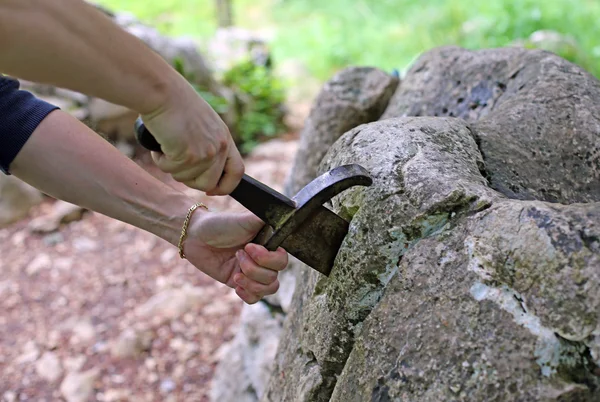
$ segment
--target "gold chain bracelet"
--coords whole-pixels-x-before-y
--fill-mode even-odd
[[[186,218],[183,225],[178,245],[180,259],[186,259],[185,255],[183,251],[183,243],[187,235],[187,231],[189,223],[191,219],[192,214],[198,207],[202,207],[208,210],[207,206],[200,202],[198,202],[189,208]]]

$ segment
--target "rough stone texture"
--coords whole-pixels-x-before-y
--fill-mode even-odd
[[[42,202],[43,197],[41,192],[26,183],[11,175],[0,174],[0,228],[7,226],[27,216],[32,207]]]
[[[345,132],[361,124],[377,120],[381,116],[398,85],[399,79],[378,69],[368,67],[350,67],[341,71],[324,84],[313,105],[303,128],[298,149],[292,170],[285,185],[285,193],[292,196],[309,182],[316,177],[318,165],[330,146]]]
[[[100,370],[97,367],[83,372],[72,372],[67,374],[61,384],[60,389],[61,394],[67,402],[86,402],[91,398],[94,388],[94,384],[100,374]]]
[[[404,120],[393,119],[360,126],[349,132],[337,141],[324,160],[320,171],[325,171],[342,164],[357,163],[369,170],[374,178],[374,185],[366,189],[358,187],[346,191],[334,199],[333,209],[342,216],[352,219],[350,231],[341,249],[333,271],[328,279],[314,272],[303,270],[304,278],[296,280],[301,284],[292,303],[294,308],[287,319],[289,325],[281,342],[283,346],[277,358],[267,400],[295,400],[300,401],[327,400],[335,384],[335,376],[339,374],[352,347],[354,332],[380,298],[386,284],[395,275],[398,261],[407,248],[422,237],[438,230],[448,222],[451,212],[462,209],[472,211],[489,206],[491,191],[485,187],[485,180],[479,173],[482,160],[467,124],[457,119],[412,118]],[[449,151],[453,157],[445,156]]]
[[[227,344],[220,353],[223,359],[216,371],[213,380],[214,385],[211,389],[211,401],[223,401],[250,402],[259,400],[262,396],[270,374],[271,365],[278,347],[284,315],[280,308],[273,308],[264,303],[258,303],[253,305],[244,305],[242,310],[240,327],[231,343]],[[236,351],[242,353],[230,353]]]
[[[490,49],[470,51],[455,47],[447,47],[426,52],[415,63],[403,79],[402,84],[394,95],[382,118],[405,116],[457,116],[469,122],[478,140],[492,187],[511,198],[540,200],[564,203],[600,201],[600,115],[597,111],[600,100],[600,82],[581,68],[549,52],[516,48]]]
[[[332,396],[331,401],[385,401],[403,399],[423,401],[455,400],[524,401],[570,400],[593,401],[600,397],[598,372],[587,345],[592,331],[598,331],[600,302],[599,243],[586,243],[583,238],[600,235],[600,204],[555,207],[542,202],[500,202],[463,223],[422,241],[406,253],[382,300],[367,319]]]
[[[472,132],[462,119],[437,117],[404,117],[362,125],[343,135],[330,149],[319,170],[348,163],[359,163],[374,175],[373,187],[350,189],[334,199],[332,206],[336,212],[352,218],[351,227],[329,279],[308,270],[301,271],[291,310],[288,314],[270,382],[263,401],[380,401],[403,400],[426,401],[453,400],[543,401],[574,400],[592,401],[600,398],[598,339],[600,331],[600,203],[564,205],[535,201],[509,200],[489,187],[482,173],[482,159]]]

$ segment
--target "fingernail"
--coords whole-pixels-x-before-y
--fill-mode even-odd
[[[241,260],[242,256],[242,250],[237,250],[235,256],[236,254],[236,258],[239,260]]]
[[[253,259],[254,257],[254,256],[257,251],[258,247],[256,244],[250,243],[246,246],[245,250]]]

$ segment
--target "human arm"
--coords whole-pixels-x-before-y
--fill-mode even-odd
[[[182,226],[189,208],[196,201],[156,179],[72,116],[59,110],[54,110],[42,120],[10,165],[12,174],[53,197],[67,201],[130,224],[152,233],[174,245],[178,244]],[[265,295],[274,293],[278,289],[277,272],[287,265],[287,254],[281,249],[275,252],[269,252],[261,246],[248,243],[264,224],[250,213],[215,213],[199,208],[193,213],[184,247],[186,258],[196,267],[215,279],[235,289],[239,297],[248,303],[254,303]],[[239,250],[245,250],[237,259],[235,253]]]
[[[0,71],[15,77],[71,89],[127,107],[141,114],[145,123],[162,146],[163,154],[152,154],[157,166],[185,185],[215,194],[229,194],[239,182],[244,171],[243,162],[226,125],[216,113],[168,63],[137,38],[123,30],[95,7],[80,0],[0,0]]]

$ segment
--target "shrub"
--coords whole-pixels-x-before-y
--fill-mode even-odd
[[[283,106],[285,99],[284,87],[279,79],[273,75],[268,67],[258,65],[250,61],[244,61],[234,66],[223,75],[223,84],[234,91],[238,100],[238,119],[234,137],[239,144],[241,152],[248,152],[262,140],[273,137],[281,133],[285,128],[283,121],[285,112]]]

